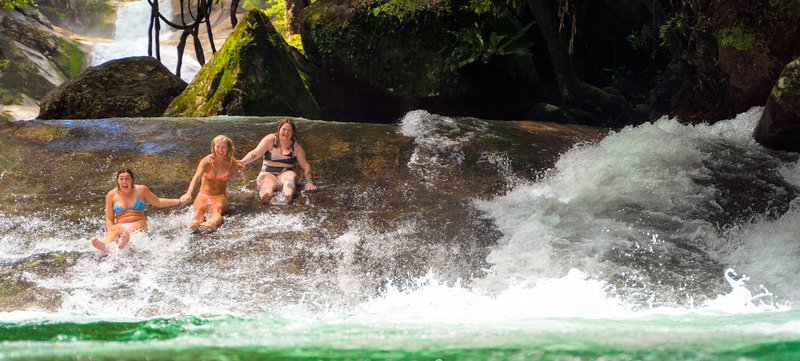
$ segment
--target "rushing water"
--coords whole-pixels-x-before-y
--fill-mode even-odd
[[[148,55],[148,30],[150,19],[151,7],[146,0],[138,0],[120,5],[115,23],[114,37],[109,42],[93,43],[90,61],[92,66],[100,65],[108,61],[128,57]],[[171,39],[175,37],[176,32],[170,27],[162,22],[162,27],[159,35],[161,61],[171,72],[175,73],[178,59],[176,47],[177,42]],[[185,53],[182,59],[181,78],[187,82],[191,82],[201,66],[189,53]],[[172,11],[171,1],[159,1],[160,12],[169,18]],[[156,55],[155,48],[152,56]]]
[[[98,214],[87,214],[85,222],[58,224],[59,209],[47,209],[46,215],[0,214],[0,264],[25,266],[21,279],[39,289],[35,298],[60,297],[56,310],[42,310],[38,303],[20,301],[21,306],[0,314],[0,359],[124,359],[247,360],[256,359],[409,360],[793,360],[800,358],[800,281],[796,276],[800,270],[800,162],[797,155],[768,151],[753,142],[752,132],[761,111],[756,108],[733,119],[712,125],[687,126],[669,118],[611,133],[600,141],[580,144],[561,154],[553,167],[528,180],[512,168],[522,153],[484,154],[480,158],[506,179],[502,190],[491,196],[461,195],[466,212],[475,222],[455,228],[421,219],[425,209],[403,205],[412,216],[379,220],[395,203],[364,190],[346,195],[359,209],[307,205],[246,208],[231,213],[218,233],[210,237],[193,237],[184,230],[190,216],[185,209],[159,213],[149,219],[150,231],[135,235],[130,248],[101,257],[89,244],[87,236],[103,227]],[[412,152],[403,165],[428,194],[447,193],[453,180],[431,170],[451,170],[472,160],[463,146],[476,138],[495,139],[489,121],[443,118],[420,111],[408,113],[392,132],[412,140]],[[45,272],[47,261],[35,257],[48,251],[73,257],[62,272]],[[339,212],[349,212],[345,230],[324,230]],[[410,186],[404,180],[386,180],[379,187],[385,194]],[[404,273],[408,262],[417,259],[429,268],[427,274]],[[234,188],[233,197],[253,190]],[[448,268],[471,268],[451,273]]]

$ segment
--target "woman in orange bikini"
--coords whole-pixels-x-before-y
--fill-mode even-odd
[[[254,161],[263,155],[262,169],[256,181],[259,188],[259,198],[262,203],[267,203],[277,188],[282,187],[285,203],[289,204],[292,200],[296,186],[297,176],[295,165],[299,165],[303,170],[306,182],[304,190],[312,191],[317,189],[312,180],[312,169],[306,158],[306,152],[296,138],[296,127],[289,119],[283,119],[278,125],[276,133],[267,134],[254,149],[249,152],[244,158],[239,161],[242,167]]]
[[[194,214],[190,226],[191,231],[214,231],[222,221],[222,213],[227,208],[228,202],[226,190],[228,181],[233,173],[240,169],[234,157],[235,148],[233,142],[228,136],[218,135],[211,142],[211,153],[203,158],[199,163],[186,193],[181,197],[181,201],[190,201],[195,188],[199,180],[200,188],[193,204]],[[206,212],[210,213],[209,218],[204,221]]]
[[[105,200],[105,214],[107,230],[102,240],[94,236],[91,241],[92,245],[106,253],[110,245],[116,243],[119,250],[123,249],[129,241],[131,233],[146,228],[146,218],[144,212],[145,202],[160,208],[183,204],[182,200],[161,198],[152,193],[146,185],[134,185],[134,175],[132,170],[125,168],[117,171],[115,179],[116,187],[107,193]]]

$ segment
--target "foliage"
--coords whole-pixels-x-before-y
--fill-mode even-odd
[[[269,18],[276,31],[280,34],[286,34],[285,15],[285,6],[283,0],[245,0],[242,5],[242,8],[246,10],[259,9],[263,11]],[[302,51],[302,46],[300,41],[299,34],[296,34],[299,36],[285,39],[289,44]]]
[[[478,60],[485,64],[489,62],[493,56],[502,55],[524,55],[529,54],[529,44],[521,40],[525,33],[533,24],[533,22],[520,29],[514,34],[510,36],[506,34],[499,34],[492,30],[487,30],[476,22],[473,27],[464,27],[454,32],[455,40],[454,45],[448,57],[448,61],[453,68],[460,68]]]
[[[796,12],[800,11],[800,0],[769,0],[770,5],[775,8],[786,11],[791,11]]]
[[[704,8],[690,0],[683,0],[673,3],[675,7],[668,7],[663,10],[666,17],[659,29],[659,37],[661,41],[661,47],[671,55],[670,61],[659,78],[659,84],[654,92],[654,110],[671,113],[676,108],[681,110],[684,120],[702,120],[709,114],[721,114],[726,112],[729,107],[730,96],[727,90],[726,79],[719,66],[719,41],[717,37],[716,25],[719,21],[711,17],[713,10],[708,7]]]
[[[730,47],[742,51],[747,50],[755,44],[756,38],[754,34],[745,31],[741,27],[737,26],[738,27],[722,29],[719,33],[719,42],[722,47]]]
[[[286,40],[289,45],[303,52],[302,40],[300,34],[291,34]]]
[[[377,17],[381,16],[394,17],[399,19],[403,19],[411,15],[424,11],[432,11],[436,13],[445,13],[450,11],[451,5],[449,0],[381,0],[375,1],[367,0],[366,6],[372,6],[372,14]]]
[[[252,9],[264,9],[267,7],[265,3],[270,2],[276,3],[278,1],[268,0],[244,0],[241,5],[243,9],[248,10],[248,11]]]
[[[32,0],[0,0],[0,9],[11,10],[12,10],[17,7],[27,4],[31,4],[35,5],[35,2]]]

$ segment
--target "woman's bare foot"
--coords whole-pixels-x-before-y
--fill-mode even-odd
[[[120,236],[120,237],[117,244],[118,244],[118,249],[122,249],[129,243],[130,239],[130,234],[126,232]]]
[[[190,223],[189,228],[191,232],[197,232],[200,225],[200,223],[194,220]]]
[[[262,204],[267,204],[273,195],[271,192],[260,192],[259,195],[259,199]]]
[[[207,222],[200,223],[200,227],[213,231],[216,231],[218,226],[210,222],[206,221]]]
[[[204,222],[197,227],[198,231],[202,233],[208,233],[213,232],[218,228],[214,225],[208,222]]]
[[[107,244],[96,237],[93,237],[91,241],[92,245],[103,252],[108,252],[108,246]]]
[[[293,199],[293,194],[285,194],[284,196],[285,204],[287,205],[291,203]]]

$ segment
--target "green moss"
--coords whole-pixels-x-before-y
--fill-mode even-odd
[[[303,108],[309,103],[316,105],[308,90],[310,81],[304,72],[302,54],[290,47],[274,29],[264,11],[250,10],[228,37],[224,46],[217,53],[210,63],[204,66],[186,90],[174,100],[165,115],[202,116],[221,114],[242,115],[246,114],[263,115],[272,112],[297,114],[310,117],[317,114],[318,110]]]
[[[300,34],[294,34],[290,36],[286,39],[286,40],[288,44],[301,52],[304,52],[301,36]]]
[[[58,61],[57,65],[62,72],[69,78],[72,78],[76,76],[84,69],[85,59],[85,54],[77,44],[71,41],[65,41],[58,55]]]
[[[739,26],[732,28],[728,28],[722,29],[719,33],[719,42],[721,47],[725,47],[734,48],[740,51],[744,51],[750,49],[755,44],[756,40],[755,35],[746,31]]]
[[[785,91],[791,87],[800,88],[800,59],[796,59],[786,65],[780,77],[777,81],[771,92],[771,97],[780,103],[781,98]]]
[[[34,3],[30,0],[0,0],[0,9],[11,10],[15,8],[29,3]]]

